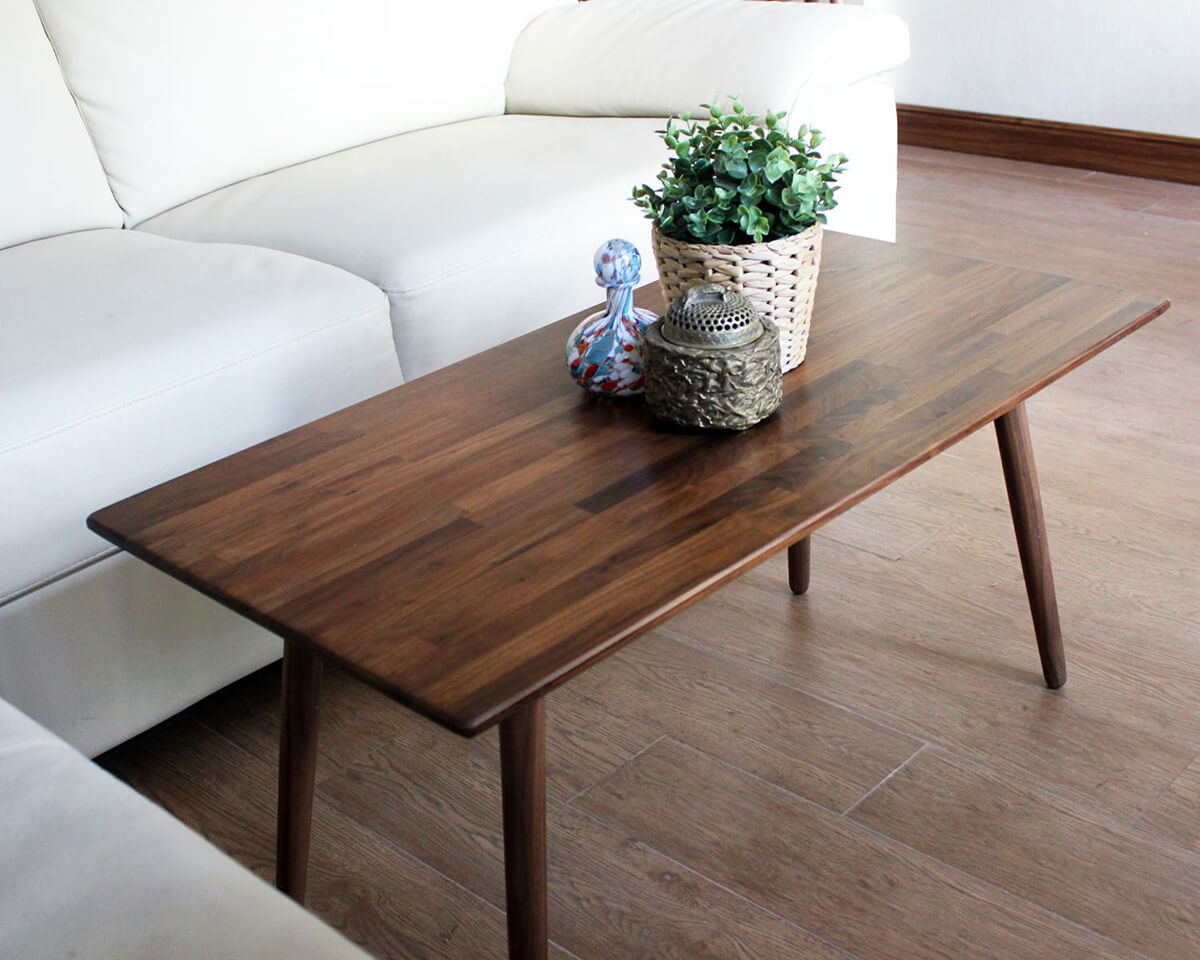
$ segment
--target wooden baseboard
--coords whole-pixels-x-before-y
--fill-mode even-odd
[[[1200,139],[1077,124],[901,104],[898,108],[899,142],[904,144],[1045,163],[1190,184],[1200,184]]]

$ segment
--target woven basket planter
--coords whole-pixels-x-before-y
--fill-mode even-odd
[[[652,240],[664,300],[670,304],[694,284],[710,282],[727,284],[751,300],[761,315],[774,323],[779,329],[782,371],[786,373],[800,364],[805,356],[821,255],[822,225],[818,223],[798,234],[767,242],[736,245],[703,244],[680,241],[663,235],[655,227]]]

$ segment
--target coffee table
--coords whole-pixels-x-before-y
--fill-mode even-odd
[[[807,361],[785,377],[784,405],[773,418],[742,434],[685,433],[655,425],[639,400],[592,400],[566,376],[562,345],[580,316],[566,319],[101,510],[87,520],[92,530],[285,639],[277,885],[302,901],[308,857],[322,663],[330,659],[413,710],[463,736],[500,724],[509,955],[516,960],[547,957],[543,695],[764,558],[787,547],[791,589],[802,594],[809,584],[809,536],[816,528],[975,430],[994,422],[1044,676],[1051,688],[1065,682],[1065,661],[1024,399],[1167,309],[1169,301],[959,257],[831,234],[826,245]],[[656,287],[638,292],[640,305],[662,310]]]

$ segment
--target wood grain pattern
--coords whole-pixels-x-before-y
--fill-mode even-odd
[[[749,573],[712,603],[682,613],[659,631],[778,682],[844,706],[912,736],[973,757],[1014,778],[1032,779],[1122,817],[1136,816],[1195,756],[1193,716],[1197,687],[1173,686],[1169,652],[1154,654],[1155,664],[1115,671],[1108,664],[1132,662],[1154,647],[1163,622],[1151,620],[1145,630],[1121,597],[1109,599],[1111,626],[1083,622],[1071,632],[1079,652],[1072,682],[1060,692],[1043,689],[1035,657],[1012,638],[1027,627],[1029,616],[991,437],[983,437],[1000,506],[990,506],[991,523],[966,526],[952,539],[953,529],[896,563],[823,538],[820,553],[837,574],[800,604],[780,587],[787,572],[780,557]],[[1191,676],[1197,651],[1173,653]],[[1008,597],[997,597],[999,576],[1012,578]],[[1110,595],[1116,574],[1102,579]],[[1068,550],[1076,540],[1059,538]],[[1129,648],[1120,659],[1114,650]]]
[[[987,880],[1152,956],[1200,956],[1200,859],[1137,830],[1119,825],[1052,794],[1015,785],[987,771],[940,751],[923,751],[854,810],[854,819],[936,858]]]
[[[400,709],[386,696],[331,665],[325,672],[319,744],[320,769],[331,770],[345,767],[376,746],[396,741],[413,751],[424,751],[442,757],[446,764],[476,762],[498,763],[499,741],[495,728],[473,739],[463,739],[409,711]],[[546,697],[547,723],[547,793],[552,797],[565,801],[605,776],[663,735],[652,722],[614,712],[602,685],[571,682]],[[278,754],[280,675],[277,667],[263,670],[216,693],[192,708],[191,713],[200,721],[255,756]]]
[[[1147,809],[1139,822],[1146,829],[1181,846],[1200,853],[1200,758],[1196,758],[1155,800]]]
[[[942,752],[925,750],[855,808],[852,818],[921,851],[1046,907],[1068,918],[1157,958],[1200,956],[1200,859],[1131,829],[1118,826],[1052,795],[1018,786]]]
[[[612,713],[654,724],[664,733],[835,811],[844,811],[919,748],[921,741],[760,676],[750,674],[713,655],[670,640],[655,630],[619,653],[616,657],[575,679],[569,686],[578,686],[604,702]]]
[[[750,899],[863,957],[934,957],[958,960],[993,960],[997,957],[1090,960],[1138,956],[1132,951],[956,869],[669,740],[663,740],[582,797],[576,804],[604,822],[695,868]],[[687,830],[674,829],[675,821],[687,824]]]
[[[630,957],[652,960],[757,960],[763,956],[795,960],[846,960],[846,955],[808,931],[734,895],[692,871],[559,803],[550,803],[548,812],[550,925],[551,939],[585,960]],[[435,754],[399,742],[380,746],[317,786],[319,794],[347,816],[370,822],[385,838],[500,907],[505,894],[499,803],[500,771],[492,758],[479,758],[469,763],[448,763]]]
[[[641,403],[600,404],[582,395],[561,369],[561,344],[577,317],[555,324],[98,512],[88,523],[112,541],[290,640],[311,644],[398,700],[460,733],[475,734],[916,466],[1166,309],[1167,301],[936,253],[833,235],[824,261],[809,361],[787,377],[781,412],[754,430],[734,435],[684,434],[655,429]],[[463,582],[487,602],[463,604]],[[653,306],[657,292],[643,289],[639,301]]]
[[[1200,139],[1064,122],[901,104],[897,108],[900,143],[904,144],[1047,164],[1200,185]]]

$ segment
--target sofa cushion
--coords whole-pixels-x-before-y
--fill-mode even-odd
[[[31,0],[0,0],[0,185],[0,248],[64,232],[121,225],[121,217],[97,156]]]
[[[187,244],[123,230],[98,230],[35,241],[0,252],[0,289],[5,290],[5,317],[0,329],[0,498],[6,518],[0,529],[0,603],[111,549],[84,527],[87,514],[103,505],[395,385],[399,379],[384,295],[367,282],[325,265],[273,251],[225,245]]]
[[[507,85],[507,109],[511,112],[583,116],[665,116],[698,111],[699,104],[739,93],[752,112],[786,109],[797,122],[808,121],[807,110],[853,84],[906,62],[910,52],[907,26],[899,17],[858,6],[805,3],[775,3],[718,0],[594,0],[543,13],[524,30],[514,47]],[[669,69],[664,69],[664,51],[673,51]]]
[[[418,0],[339,0],[335,3],[298,3],[282,0],[37,0],[67,77],[79,100],[129,224],[237,180],[400,132],[504,111],[504,84],[512,44],[520,29],[537,13],[565,0],[457,0],[451,4]]]
[[[653,178],[666,154],[654,131],[662,120],[501,116],[417,131],[259,177],[214,193],[144,223],[139,229],[187,239],[262,244],[339,265],[384,287],[391,299],[395,337],[404,375],[409,379],[548,323],[604,299],[594,280],[592,253],[605,239],[622,236],[635,242],[643,252],[645,281],[655,278],[648,223],[629,199],[632,185]]]
[[[276,960],[368,960],[365,953],[167,814],[0,700],[0,858],[6,880],[0,887],[0,956],[7,958],[74,958],[78,960]]]

